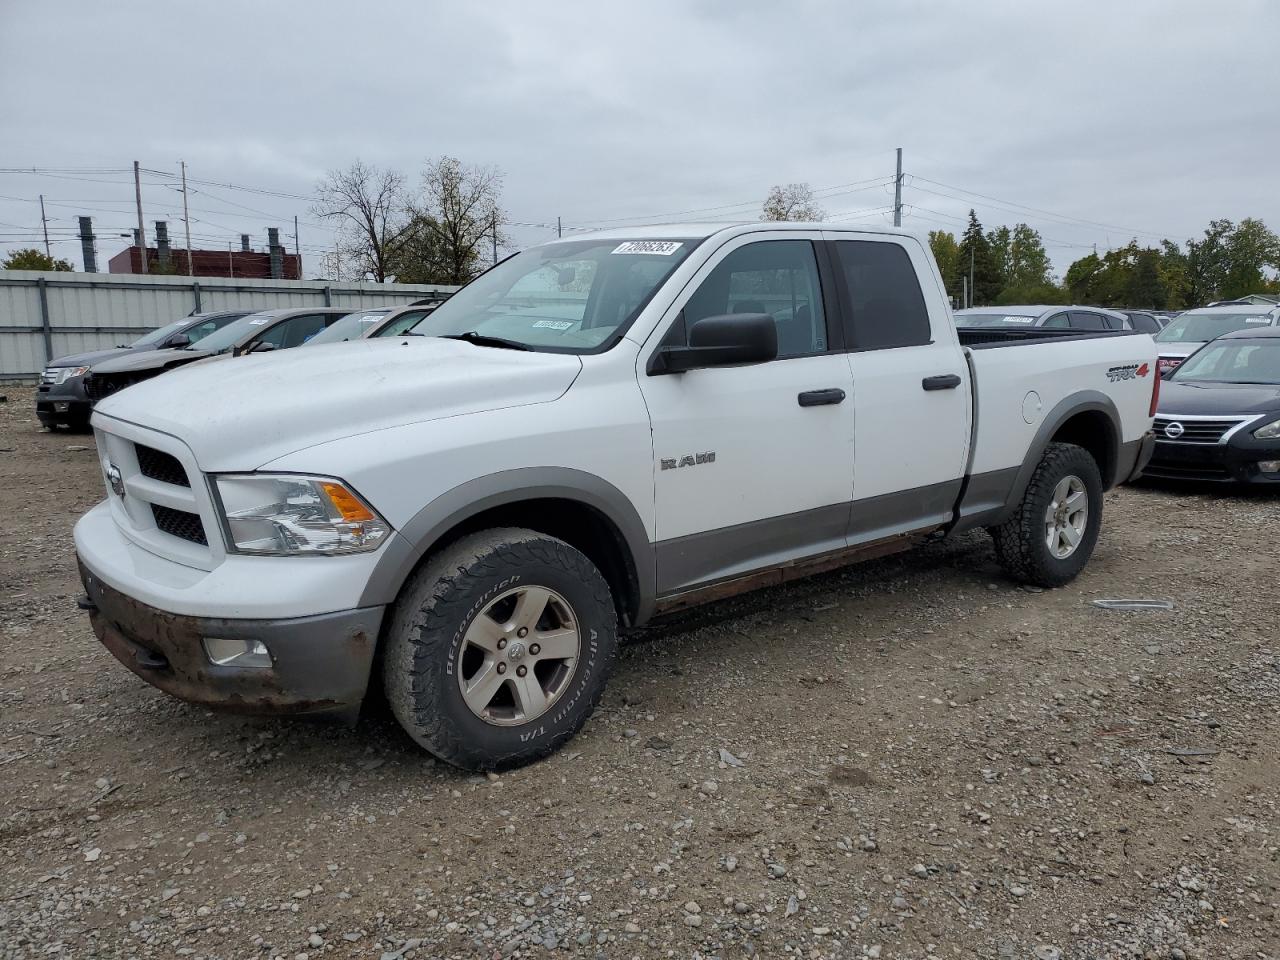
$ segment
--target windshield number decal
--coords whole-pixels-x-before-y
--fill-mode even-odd
[[[1031,317],[1017,316],[1006,316],[1002,319],[1005,323],[1022,324],[1032,324],[1035,318]]]
[[[532,323],[533,328],[553,329],[559,331],[563,331],[571,329],[576,324],[572,321],[539,320]]]
[[[250,325],[257,326],[261,326],[267,324],[272,319],[268,317],[263,317],[249,320]]]
[[[628,241],[620,244],[610,252],[615,255],[622,254],[641,254],[669,256],[677,252],[682,246],[682,242],[670,241],[658,241]]]

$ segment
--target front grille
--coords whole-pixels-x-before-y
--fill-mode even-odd
[[[149,379],[156,373],[112,375],[91,374],[84,379],[84,389],[88,397],[93,401],[98,401],[136,383]]]
[[[170,508],[153,503],[151,507],[157,529],[172,536],[194,543],[207,546],[208,542],[201,518],[196,514]]]
[[[40,379],[40,384],[52,384],[56,383],[58,376],[57,371],[53,368],[46,368],[43,372]]]
[[[1221,481],[1229,480],[1233,477],[1225,467],[1208,463],[1190,463],[1166,461],[1153,459],[1143,471],[1143,476],[1148,478],[1188,480]]]
[[[1222,440],[1225,434],[1243,421],[1239,418],[1221,419],[1180,419],[1168,416],[1157,416],[1154,422],[1154,430],[1157,441],[1182,443],[1215,444]],[[1182,427],[1180,434],[1176,429],[1170,434],[1169,427],[1175,423]]]
[[[178,486],[189,487],[190,483],[185,470],[176,457],[162,451],[140,444],[135,444],[135,450],[141,474],[151,479]]]

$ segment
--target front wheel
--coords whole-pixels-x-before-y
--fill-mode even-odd
[[[582,727],[602,693],[617,646],[617,620],[610,588],[588,557],[561,540],[523,529],[495,529],[467,536],[427,562],[406,585],[394,609],[386,638],[384,684],[393,713],[415,741],[439,758],[463,768],[489,770],[519,766],[551,753]]]
[[[1097,463],[1088,451],[1074,444],[1051,443],[1034,472],[1017,510],[1006,522],[990,530],[998,559],[1010,575],[1027,583],[1045,587],[1061,586],[1077,576],[1091,557],[1100,531],[1103,501],[1102,481]]]

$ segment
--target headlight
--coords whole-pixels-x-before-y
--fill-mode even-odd
[[[48,368],[43,379],[45,383],[52,384],[61,384],[68,380],[82,376],[89,371],[89,366],[80,366],[78,367],[60,367]]]
[[[241,553],[267,555],[329,555],[365,552],[377,549],[390,533],[390,526],[342,482],[336,479],[295,475],[249,475],[215,475],[214,480],[221,504],[229,551]]]
[[[1253,436],[1258,439],[1267,440],[1280,439],[1280,420],[1276,420],[1261,427],[1253,432]]]

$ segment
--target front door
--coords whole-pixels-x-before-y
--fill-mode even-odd
[[[759,233],[728,242],[700,271],[671,309],[641,356],[637,373],[652,423],[655,464],[658,590],[664,596],[804,556],[844,547],[853,478],[853,410],[850,368],[842,347],[829,270],[819,270],[820,234]],[[673,343],[699,318],[730,313],[769,313],[778,327],[779,358],[767,363],[693,370],[678,374],[649,375],[646,364],[660,342]]]

